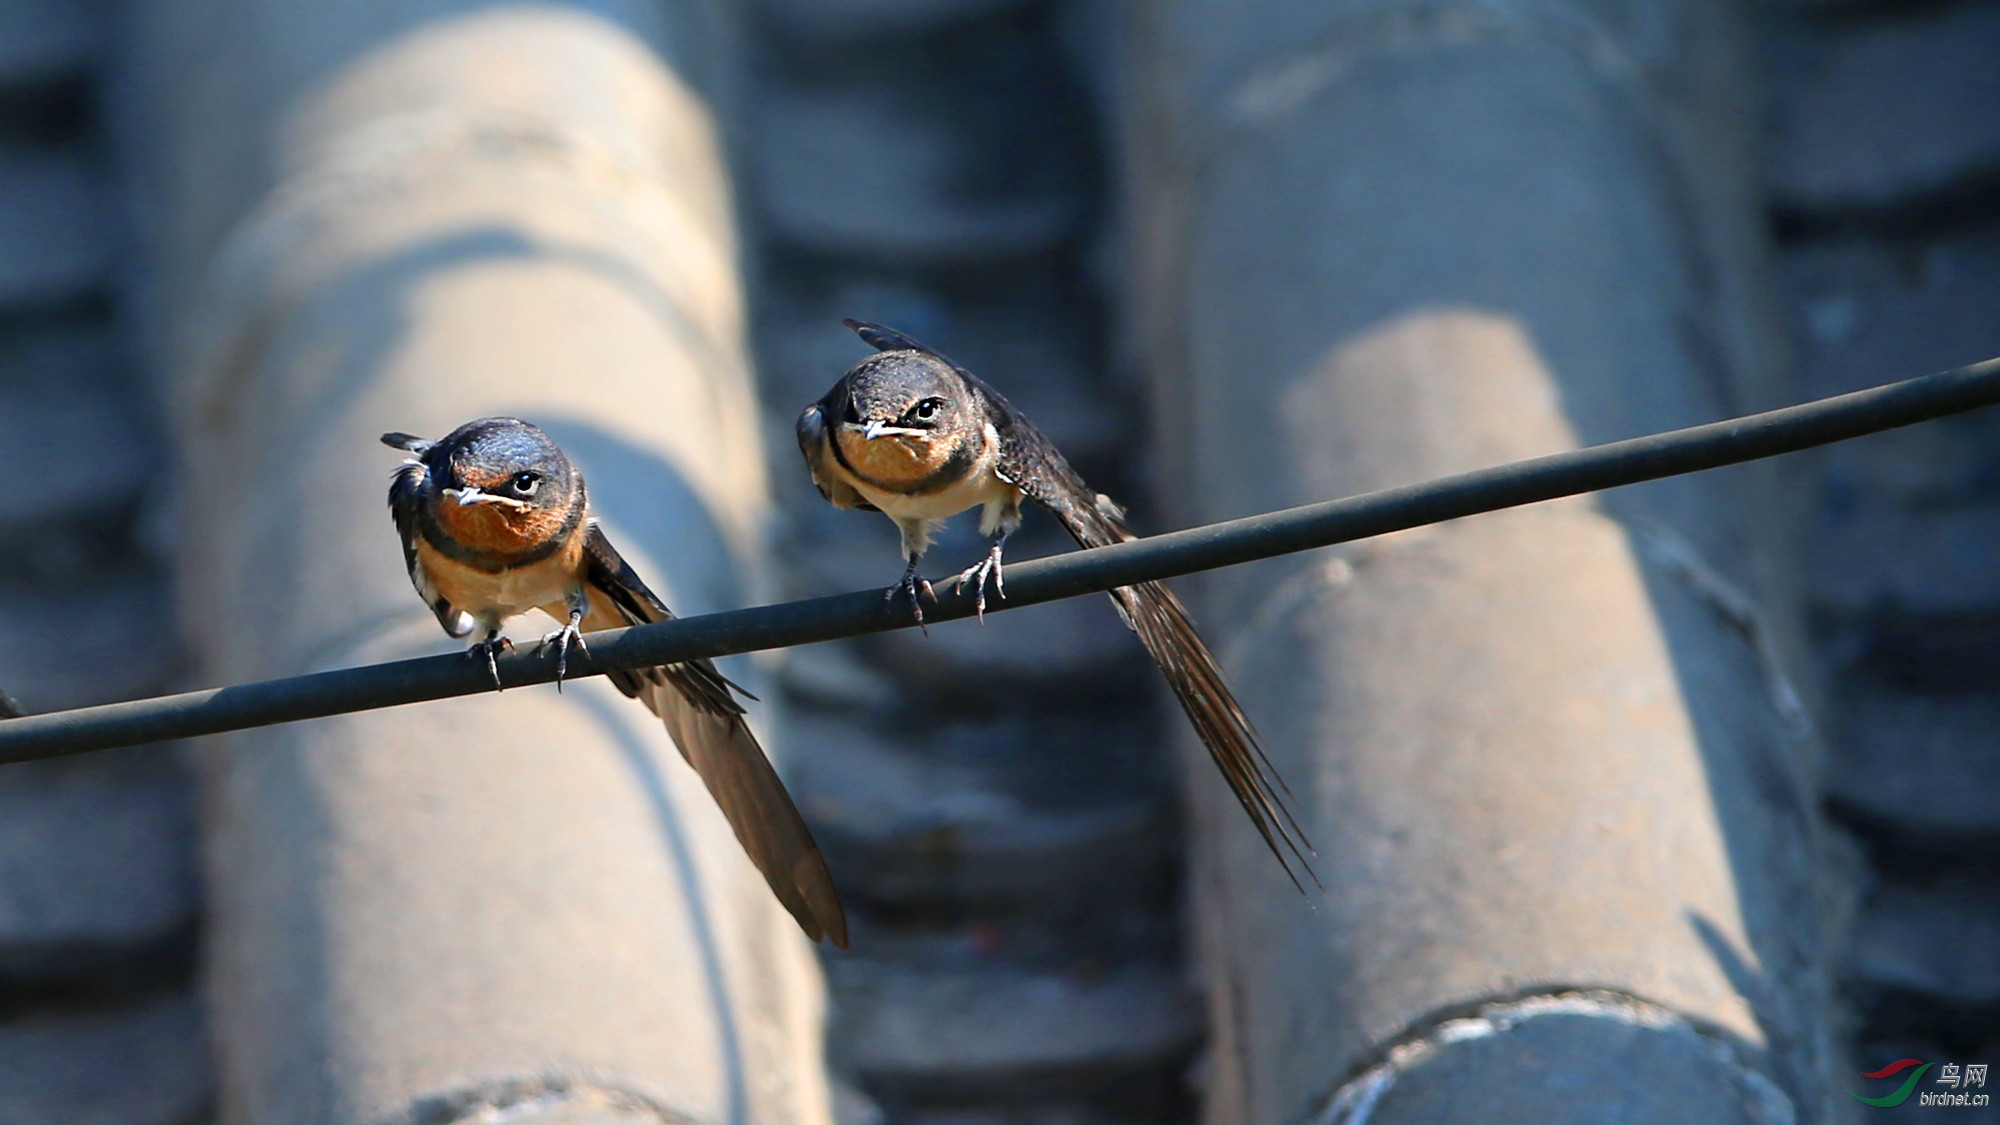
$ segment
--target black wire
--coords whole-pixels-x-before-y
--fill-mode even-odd
[[[1017,564],[1006,569],[1007,598],[987,606],[993,612],[1307,550],[1485,512],[1764,458],[2000,403],[2000,358],[1971,366],[1746,417],[1570,451],[1420,483]],[[208,734],[492,691],[485,662],[441,655],[0,721],[0,764]],[[587,655],[571,650],[571,679],[619,670],[804,644],[908,627],[914,623],[905,603],[889,603],[875,590],[719,613],[591,634]],[[509,688],[552,681],[555,663],[525,648],[499,658],[500,677]],[[931,622],[971,616],[972,598],[941,591]]]

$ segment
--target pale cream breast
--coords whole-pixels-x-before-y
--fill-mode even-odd
[[[855,486],[865,499],[891,517],[900,520],[941,520],[975,507],[1016,504],[1019,500],[1021,492],[991,471],[991,453],[981,458],[959,482],[934,492],[918,495],[889,492],[870,486],[866,481],[856,481]]]
[[[475,616],[500,621],[543,605],[561,602],[580,585],[582,534],[577,534],[565,548],[533,563],[490,574],[466,565],[443,554],[420,538],[417,547],[418,561],[431,585],[453,606]]]

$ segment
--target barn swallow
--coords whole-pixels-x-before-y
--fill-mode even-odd
[[[590,514],[583,475],[543,431],[515,418],[490,418],[469,422],[435,443],[402,432],[382,435],[383,444],[414,454],[395,473],[388,499],[411,582],[451,637],[477,636],[470,651],[484,654],[499,688],[495,653],[504,621],[538,608],[563,625],[543,638],[542,649],[555,651],[559,687],[569,645],[583,646],[581,633],[669,620],[674,616],[620,555]],[[704,659],[606,675],[626,696],[637,698],[662,721],[685,759],[701,777],[754,864],[809,937],[846,948],[849,936],[842,906],[820,850],[748,725],[732,690],[750,695],[724,677],[710,660]]]
[[[797,423],[797,439],[817,488],[835,507],[882,511],[898,526],[907,569],[885,596],[907,595],[917,622],[923,624],[921,597],[932,593],[917,568],[940,521],[974,507],[981,508],[980,532],[993,540],[987,556],[955,577],[955,587],[973,586],[976,611],[982,621],[988,587],[1004,599],[1003,544],[1022,522],[1021,501],[1030,497],[1049,510],[1083,549],[1133,539],[1119,505],[1088,487],[1053,444],[999,392],[938,352],[882,325],[844,320],[877,353],[851,368],[820,401],[805,408]],[[1284,799],[1289,794],[1181,603],[1164,584],[1149,582],[1109,592],[1119,612],[1160,668],[1180,705],[1270,850],[1300,890],[1292,859],[1318,884],[1307,857],[1312,849]]]

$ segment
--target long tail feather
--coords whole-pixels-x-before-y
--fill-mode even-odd
[[[1266,754],[1254,729],[1229,687],[1219,665],[1199,635],[1182,603],[1163,583],[1153,582],[1113,590],[1112,598],[1165,677],[1179,705],[1269,849],[1302,894],[1305,890],[1293,863],[1317,887],[1324,888],[1310,863],[1313,847],[1287,802],[1290,792]],[[1110,545],[1133,537],[1123,522],[1123,511],[1106,496],[1091,493],[1064,463],[1066,503],[1045,503],[1084,548]]]
[[[1117,590],[1113,596],[1166,679],[1179,704],[1256,829],[1295,886],[1304,891],[1293,862],[1318,887],[1322,886],[1310,863],[1313,848],[1286,801],[1289,790],[1270,763],[1251,724],[1231,692],[1215,659],[1199,636],[1178,598],[1161,583],[1147,583]]]
[[[705,784],[755,867],[811,940],[827,939],[843,950],[849,944],[848,924],[833,879],[810,831],[748,725],[732,690],[742,691],[706,659],[672,665],[611,673],[607,676],[622,693],[640,700],[662,721],[677,747]],[[586,630],[667,620],[671,614],[593,524],[586,545],[592,596]]]
[[[739,710],[724,713],[704,704],[702,687],[687,682],[689,665],[660,669],[671,686],[661,685],[642,696],[663,722],[722,810],[746,852],[778,898],[814,942],[828,937],[836,947],[846,949],[849,939],[845,913],[823,859],[809,831]]]

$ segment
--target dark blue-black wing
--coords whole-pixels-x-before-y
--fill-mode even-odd
[[[831,428],[846,411],[847,380],[843,377],[823,399],[804,408],[795,425],[797,442],[814,484],[824,498],[837,507],[877,511],[852,485],[833,448]]]
[[[406,571],[414,587],[446,632],[453,637],[463,637],[471,631],[473,623],[470,617],[456,608],[437,590],[422,566],[417,547],[421,531],[422,492],[428,477],[428,469],[421,461],[411,460],[400,465],[393,476],[389,492],[388,503],[400,540]],[[392,444],[390,438],[408,438],[410,435],[390,434],[383,437],[385,444]]]
[[[1229,687],[1220,666],[1199,635],[1184,605],[1163,582],[1149,582],[1110,591],[1110,595],[1161,671],[1178,702],[1258,832],[1293,882],[1303,890],[1294,862],[1315,885],[1320,884],[1308,858],[1313,849],[1286,800],[1290,792],[1270,762],[1253,727]],[[958,373],[986,403],[987,416],[1001,442],[995,468],[1026,494],[1051,512],[1083,549],[1106,546],[1134,538],[1124,522],[1124,512],[1109,498],[1092,490],[1050,441],[1002,395],[962,367]]]
[[[751,860],[811,940],[830,939],[838,948],[848,947],[848,929],[841,900],[817,845],[776,772],[745,721],[744,710],[731,693],[736,688],[706,659],[607,675],[622,692],[641,701],[661,719],[686,760],[700,776]],[[585,556],[592,609],[583,626],[587,631],[664,621],[674,616],[617,551],[594,522],[586,530]]]

